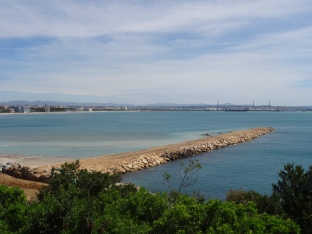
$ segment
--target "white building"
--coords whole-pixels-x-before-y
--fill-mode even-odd
[[[22,106],[21,109],[22,112],[25,113],[30,113],[30,106]]]

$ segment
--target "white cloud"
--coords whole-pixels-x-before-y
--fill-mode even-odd
[[[248,24],[248,21],[255,19],[280,18],[287,17],[305,12],[309,12],[309,1],[305,0],[291,1],[293,0],[261,1],[248,1],[244,0],[238,1],[174,1],[159,1],[152,4],[136,4],[135,1],[90,1],[86,2],[78,1],[63,1],[59,0],[51,1],[6,1],[1,4],[0,13],[0,37],[30,37],[37,36],[60,37],[91,37],[121,33],[156,32],[182,31],[189,30],[211,32],[212,34],[218,31],[227,30],[230,24],[238,26]]]
[[[306,100],[306,94],[302,94],[300,88],[295,87],[296,82],[310,79],[312,28],[307,24],[312,5],[307,0],[261,1],[152,1],[148,4],[144,1],[57,1],[7,1],[0,4],[0,53],[4,54],[0,60],[0,90],[28,91],[33,93],[52,92],[80,95],[91,95],[107,97],[117,100],[128,100],[138,103],[166,102],[189,103],[222,100],[229,102],[243,103],[255,99],[264,101],[269,98],[279,100],[280,104],[287,104],[289,93],[296,95],[298,104]]]

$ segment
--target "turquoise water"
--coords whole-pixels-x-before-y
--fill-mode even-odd
[[[262,126],[269,126],[275,128],[274,132],[250,142],[226,148],[196,156],[202,166],[196,186],[188,190],[198,189],[208,198],[215,198],[224,199],[227,191],[232,188],[253,189],[267,194],[271,193],[271,184],[277,182],[279,172],[287,162],[303,165],[306,169],[312,162],[312,112],[306,112],[95,112],[90,113],[27,114],[15,115],[0,115],[0,154],[13,154],[80,158],[124,152],[147,148],[154,146],[174,143],[192,139],[200,138],[202,133],[217,134],[221,132],[225,132]],[[123,181],[129,181],[147,188],[153,192],[167,190],[163,182],[163,173],[168,172],[172,174],[180,173],[180,163],[186,163],[189,159],[177,161],[125,175]]]

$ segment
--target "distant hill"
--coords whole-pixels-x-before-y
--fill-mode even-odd
[[[18,105],[34,105],[41,106],[46,104],[50,106],[133,106],[130,104],[126,104],[108,103],[83,103],[69,102],[65,102],[47,101],[33,101],[31,102],[23,100],[17,100],[15,101],[4,102],[0,103],[0,104],[9,106]]]
[[[106,106],[125,107],[125,106],[130,107],[175,107],[179,106],[184,107],[197,107],[212,106],[216,106],[216,104],[202,104],[204,103],[197,104],[195,103],[191,104],[187,104],[165,103],[156,103],[152,104],[138,105],[122,103],[123,104],[117,103],[100,103],[82,102],[84,103],[78,102],[68,102],[46,101],[39,101],[41,100],[34,101],[16,100],[14,101],[4,102],[0,103],[0,105],[12,106],[25,105],[31,105],[42,106],[46,104],[50,106]],[[235,105],[230,103],[226,103],[224,104],[220,104],[220,106],[233,106]]]

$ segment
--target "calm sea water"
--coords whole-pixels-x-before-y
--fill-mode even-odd
[[[266,194],[271,194],[271,184],[278,181],[278,172],[289,162],[302,165],[306,168],[312,163],[312,112],[306,112],[101,112],[87,113],[78,113],[0,115],[0,154],[12,154],[80,158],[131,151],[198,138],[204,133],[212,134],[262,126],[269,126],[276,129],[273,133],[263,136],[251,142],[229,147],[194,157],[202,165],[196,185],[188,190],[198,190],[208,198],[225,199],[226,192],[233,188],[253,189]],[[163,172],[180,175],[181,169],[181,163],[187,164],[190,159],[183,159],[144,170],[124,175],[123,180],[145,187],[153,192],[168,190],[164,184]]]

